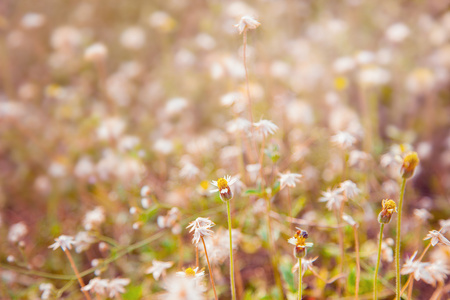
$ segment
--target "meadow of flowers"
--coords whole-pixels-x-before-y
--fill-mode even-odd
[[[165,299],[169,300],[232,299],[450,299],[450,123],[450,16],[448,0],[393,1],[358,0],[324,1],[267,0],[263,1],[183,0],[120,1],[92,0],[41,1],[1,0],[0,11],[0,299]]]

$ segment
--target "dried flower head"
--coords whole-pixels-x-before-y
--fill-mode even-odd
[[[394,212],[397,212],[397,210],[396,204],[393,200],[389,199],[383,199],[382,202],[382,209],[380,213],[379,214],[378,219],[379,223],[385,224],[389,223],[391,219]]]
[[[280,188],[281,189],[285,188],[286,186],[292,188],[296,187],[296,183],[300,182],[300,178],[303,176],[300,174],[299,174],[287,172],[288,173],[281,173],[279,174]]]
[[[189,223],[189,225],[185,228],[191,228],[189,232],[195,231],[194,232],[192,243],[197,245],[202,237],[212,236],[213,232],[213,231],[209,229],[215,225],[209,218],[205,218],[199,217],[194,221]]]
[[[260,26],[260,23],[252,17],[250,16],[243,16],[237,25],[233,25],[239,29],[239,34],[241,34],[245,31],[249,30],[250,29],[255,29]]]
[[[306,248],[308,247],[312,247],[314,243],[306,243],[306,239],[308,238],[308,234],[307,231],[297,228],[298,229],[296,232],[294,236],[287,240],[289,241],[287,242],[295,246],[294,251],[294,256],[298,258],[302,258],[306,256],[306,252],[307,252]]]
[[[426,240],[431,239],[431,243],[433,247],[437,244],[440,243],[444,244],[445,245],[450,246],[450,241],[446,238],[443,236],[441,232],[436,230],[433,230],[428,233],[428,235],[423,239]]]
[[[401,170],[402,177],[406,179],[411,178],[414,173],[415,169],[418,165],[420,161],[417,153],[415,152],[409,152],[404,158]]]
[[[278,126],[271,121],[262,119],[259,122],[253,123],[254,128],[255,126],[255,131],[266,137],[270,134],[274,134],[278,129]]]
[[[220,196],[223,201],[228,201],[232,199],[233,198],[233,194],[230,188],[230,186],[236,182],[238,178],[232,178],[231,176],[227,175],[223,178],[220,178],[216,181],[211,181],[211,184],[217,187],[217,189],[214,189],[210,191],[212,192],[210,193],[219,192]]]
[[[62,235],[55,239],[55,243],[49,246],[49,248],[51,248],[54,250],[58,249],[60,246],[63,251],[66,251],[66,249],[72,249],[72,246],[76,243],[74,238],[72,236]]]

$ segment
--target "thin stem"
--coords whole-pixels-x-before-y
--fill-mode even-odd
[[[339,270],[340,274],[343,274],[345,256],[344,241],[344,235],[343,228],[341,225],[343,206],[341,202],[339,210],[336,210],[336,215],[338,227],[338,229],[339,245],[341,257],[340,258]],[[342,282],[342,278],[341,278],[337,280],[338,286],[337,293],[340,297],[343,283]]]
[[[218,300],[218,299],[217,295],[212,271],[211,266],[209,261],[209,257],[208,257],[206,245],[202,236],[201,237],[202,241],[205,251],[205,255],[207,260],[210,276],[211,283],[213,288],[215,299]],[[198,250],[198,247],[197,248]]]
[[[69,250],[68,249],[64,249],[64,251],[68,258],[72,268],[78,280],[80,285],[82,288],[86,286],[85,285],[74,262]],[[82,291],[86,298],[86,299],[91,300],[91,298],[88,292],[83,290]]]
[[[299,281],[298,296],[298,300],[301,300],[302,298],[302,258],[298,258],[299,268]]]
[[[407,299],[410,300],[412,299],[412,294],[414,281],[411,281],[411,283],[408,288]]]
[[[401,186],[400,198],[399,200],[397,222],[396,246],[395,256],[396,266],[396,300],[400,300],[401,296],[401,288],[400,267],[400,245],[401,223],[401,218],[403,201],[406,182],[406,178],[403,178]]]
[[[353,225],[355,242],[356,262],[356,273],[355,292],[355,299],[358,300],[359,294],[360,273],[360,261],[359,244],[359,240],[357,226],[355,225],[354,227]]]
[[[380,229],[378,251],[377,260],[374,277],[373,288],[373,299],[375,300],[379,299],[377,297],[377,291],[378,273],[380,263],[381,255],[381,251],[383,235],[384,223],[381,223]]]
[[[287,187],[288,200],[289,214],[289,220],[292,220],[292,203],[290,193],[290,189],[291,188]],[[290,227],[293,232],[294,228],[294,227],[292,222],[289,222]]]
[[[263,134],[263,138],[261,146],[259,161],[260,171],[261,187],[261,191],[264,192],[264,182],[263,165],[264,154],[265,142],[265,137]]]
[[[228,224],[229,231],[230,251],[230,279],[232,295],[232,299],[235,300],[236,298],[235,284],[234,275],[234,265],[233,256],[232,237],[232,227],[231,218],[230,201],[226,201],[227,206]]]
[[[196,255],[196,266],[198,269],[199,265],[199,253],[198,246],[195,247],[196,251],[195,249]],[[206,252],[206,247],[205,250]]]

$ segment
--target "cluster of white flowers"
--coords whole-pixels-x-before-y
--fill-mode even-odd
[[[166,216],[158,216],[157,221],[158,226],[161,228],[171,228],[173,234],[179,234],[181,231],[181,227],[178,222],[180,219],[181,214],[180,213],[179,209],[176,207],[172,207],[168,212]]]
[[[187,227],[188,230],[190,227],[190,232],[194,231],[192,242],[192,243],[197,245],[200,241],[200,239],[213,235],[213,231],[209,229],[212,228],[215,224],[208,218],[206,218],[198,217],[195,221],[191,222]]]
[[[103,279],[96,277],[91,280],[86,286],[81,289],[84,291],[90,291],[95,293],[98,295],[108,295],[108,297],[121,299],[120,293],[121,294],[125,293],[125,287],[130,283],[130,279],[126,278]]]
[[[438,282],[444,282],[450,272],[449,268],[446,264],[441,261],[429,262],[421,262],[417,260],[415,262],[414,260],[417,254],[417,250],[411,257],[407,259],[401,270],[402,275],[414,273],[413,274],[416,281],[422,280],[429,284],[434,285]]]
[[[10,228],[8,232],[8,241],[12,243],[14,243],[18,242],[28,233],[28,229],[24,222],[18,222],[20,223],[13,224]]]
[[[355,144],[357,140],[356,139],[351,133],[344,131],[339,131],[337,134],[332,136],[331,139],[331,140],[333,143],[341,148],[346,150],[350,148]]]
[[[105,216],[103,207],[99,206],[98,206],[93,209],[93,210],[89,211],[86,213],[83,221],[83,225],[86,231],[87,230],[91,230],[96,228],[102,224],[105,220]]]
[[[326,206],[330,210],[335,210],[340,208],[342,202],[348,199],[353,199],[360,194],[360,190],[352,180],[348,180],[341,183],[339,187],[340,188],[330,189],[324,192],[322,192],[322,196],[319,200],[319,202],[327,202]]]

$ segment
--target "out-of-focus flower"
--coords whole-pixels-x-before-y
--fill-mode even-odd
[[[425,94],[429,92],[434,88],[436,84],[436,80],[435,76],[431,70],[424,68],[417,68],[412,71],[408,76],[406,80],[406,86],[409,92],[420,95]]]
[[[111,298],[116,298],[121,299],[120,293],[121,294],[125,293],[125,286],[126,286],[130,283],[130,279],[126,278],[115,278],[110,280],[109,280],[107,288],[108,292],[108,296]]]
[[[365,169],[372,158],[370,154],[369,153],[357,150],[353,150],[351,151],[350,151],[348,160],[349,166],[354,167],[361,169]]]
[[[54,289],[54,288],[53,284],[49,283],[41,283],[39,286],[39,290],[42,292],[41,297],[41,299],[45,300],[50,299],[51,294]]]
[[[145,44],[146,40],[146,36],[145,32],[142,28],[137,26],[127,28],[125,31],[123,31],[120,37],[120,43],[126,48],[134,50],[138,50],[142,48]]]
[[[437,244],[440,243],[444,244],[445,245],[450,246],[450,241],[446,238],[443,236],[441,232],[436,230],[433,230],[428,233],[428,235],[423,239],[426,240],[431,239],[431,243],[433,247]]]
[[[311,259],[305,258],[303,258],[301,262],[302,264],[302,275],[303,277],[307,269],[312,270],[313,270],[313,262],[317,260],[319,258],[317,257]],[[294,273],[298,270],[299,266],[299,263],[297,262],[292,268],[292,272]]]
[[[433,216],[428,210],[424,209],[415,209],[413,213],[416,218],[417,218],[421,221],[426,222],[427,220],[432,218]]]
[[[98,277],[94,277],[96,278],[91,279],[87,285],[80,290],[85,291],[90,291],[95,293],[99,295],[106,295],[106,290],[108,287],[108,283],[110,282],[106,279],[102,279]]]
[[[414,172],[420,161],[417,153],[415,152],[410,152],[404,157],[403,162],[401,169],[401,173],[403,178],[411,178],[414,173]]]
[[[272,121],[268,120],[260,120],[259,122],[253,123],[254,128],[255,126],[255,131],[261,134],[265,137],[266,137],[270,134],[274,134],[278,129],[278,126],[273,123]]]
[[[442,228],[440,231],[440,232],[445,233],[450,229],[450,219],[446,220],[440,220],[439,223]]]
[[[349,132],[339,131],[337,134],[331,137],[331,141],[338,146],[344,149],[349,149],[355,142],[356,144],[356,138],[351,134]]]
[[[183,162],[183,166],[179,173],[179,176],[182,178],[192,179],[199,175],[200,171],[200,169],[195,166],[195,165],[188,161],[184,161],[186,162]]]
[[[50,249],[51,247],[54,251],[55,250],[61,247],[62,250],[65,251],[68,249],[72,249],[72,246],[75,245],[75,241],[73,237],[72,236],[62,235],[55,239],[55,243],[49,246]]]
[[[172,207],[168,212],[166,216],[158,216],[157,221],[158,226],[161,228],[171,228],[173,234],[179,234],[181,231],[181,227],[178,223],[179,220],[181,216],[181,214],[178,208],[176,207]]]
[[[156,141],[153,146],[153,149],[157,152],[164,155],[168,155],[169,154],[173,151],[174,147],[172,140],[168,139],[161,138],[157,140]]]
[[[141,198],[142,197],[147,197],[151,195],[151,190],[149,186],[147,185],[146,185],[142,187],[140,191]]]
[[[209,237],[205,239],[205,242],[211,264],[216,265],[223,263],[227,259],[229,258],[229,247],[230,245],[229,232],[220,228],[214,235]],[[237,249],[240,242],[242,238],[242,233],[236,229],[232,229],[232,248]],[[203,247],[199,247],[200,251],[204,251]]]
[[[300,183],[300,179],[302,176],[303,175],[299,174],[287,172],[288,173],[280,173],[279,176],[280,185],[280,189],[284,189],[286,186],[292,188],[294,188],[299,181]]]
[[[78,253],[80,253],[86,250],[90,247],[90,245],[96,241],[94,237],[89,234],[89,232],[83,231],[79,231],[75,237],[75,251]]]
[[[403,23],[396,23],[392,25],[387,29],[385,34],[387,38],[388,39],[392,42],[401,42],[407,38],[410,34],[410,30],[408,26]]]
[[[190,229],[189,233],[190,232],[194,231],[194,233],[192,243],[194,244],[198,244],[201,238],[212,236],[214,232],[209,228],[212,228],[215,224],[209,218],[205,218],[199,217],[194,221],[189,223],[189,225],[185,228]]]
[[[97,206],[92,210],[87,212],[84,218],[83,223],[85,230],[91,230],[101,225],[105,220],[104,210],[102,206]]]
[[[44,25],[46,21],[46,19],[44,15],[37,13],[28,13],[24,15],[21,20],[21,24],[24,28],[29,29],[39,28],[40,27]]]
[[[159,280],[160,277],[166,275],[166,270],[173,266],[173,262],[166,262],[155,260],[153,260],[152,263],[153,265],[146,270],[145,273],[148,274],[153,274],[153,276],[155,280]]]
[[[356,63],[354,59],[351,57],[340,57],[334,61],[333,66],[334,71],[338,73],[344,73],[350,71],[356,67]]]
[[[98,140],[109,141],[113,139],[118,139],[122,134],[125,129],[125,123],[121,118],[115,117],[110,117],[112,118],[107,118],[102,120],[100,126],[96,129],[97,137],[100,139]]]
[[[358,76],[359,81],[362,85],[369,86],[379,86],[387,84],[391,79],[391,75],[389,71],[379,66],[373,65],[368,65],[360,70]]]
[[[102,61],[106,59],[108,54],[108,50],[106,46],[102,43],[96,43],[94,44],[93,44],[87,48],[86,49],[84,53],[84,57],[87,61],[94,62],[98,62]]]
[[[440,261],[432,262],[433,263],[426,262],[414,261],[415,256],[417,255],[417,250],[412,257],[408,258],[404,265],[402,266],[401,275],[413,273],[416,281],[422,280],[429,284],[434,286],[438,282],[444,282],[448,274],[450,274],[450,270],[447,265]]]
[[[178,115],[183,113],[188,106],[188,100],[182,97],[176,97],[168,100],[165,106],[165,111],[168,116],[173,116]]]
[[[242,132],[247,133],[249,132],[252,125],[252,123],[246,119],[242,118],[237,118],[226,123],[226,130],[230,133],[235,133]]]
[[[188,279],[190,278],[176,276],[172,276],[165,281],[163,285],[167,292],[158,299],[163,300],[205,300],[202,288],[193,280]]]
[[[18,222],[20,223],[13,224],[10,228],[8,232],[8,241],[12,243],[15,243],[19,241],[28,233],[28,229],[24,222]]]
[[[172,30],[175,27],[176,23],[174,19],[167,13],[163,11],[154,11],[150,16],[148,20],[148,24],[149,23],[151,27],[158,29],[164,32],[168,32]]]
[[[360,190],[354,182],[350,180],[345,180],[347,181],[342,182],[339,187],[344,194],[348,199],[352,199],[360,194]]]
[[[185,271],[177,272],[176,273],[177,276],[182,277],[196,279],[198,279],[204,276],[205,275],[205,271],[201,270],[197,267],[193,269],[191,268],[187,268]]]
[[[73,51],[81,45],[83,38],[81,32],[77,28],[69,26],[63,26],[57,28],[52,32],[51,39],[51,44],[53,48],[59,51],[69,52]]]
[[[217,189],[214,189],[210,191],[212,193],[219,192],[220,196],[223,201],[228,201],[232,199],[233,198],[233,194],[230,187],[232,185],[237,181],[237,178],[232,178],[232,177],[228,175],[224,176],[226,177],[220,178],[216,181],[211,181],[211,184],[217,187]]]
[[[244,31],[249,30],[255,29],[261,25],[257,20],[250,16],[243,16],[237,25],[233,25],[238,28],[239,32],[239,34],[242,34]]]
[[[351,226],[354,227],[356,227],[354,226],[358,227],[358,224],[350,215],[344,214],[343,213],[342,218],[343,220]]]
[[[329,188],[326,192],[322,192],[322,196],[324,196],[319,199],[319,202],[327,202],[326,205],[329,210],[335,210],[340,208],[341,204],[345,199],[345,197],[341,194],[343,190],[339,189],[335,189],[331,190]]]

